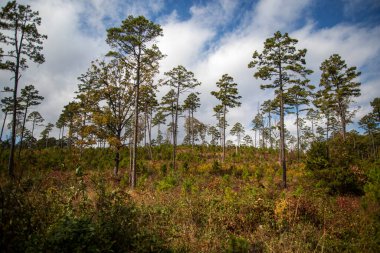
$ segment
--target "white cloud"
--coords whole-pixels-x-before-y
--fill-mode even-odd
[[[230,74],[238,85],[239,91],[242,96],[242,107],[230,110],[228,117],[231,126],[236,122],[241,122],[246,128],[250,127],[250,122],[257,110],[257,104],[273,96],[273,90],[260,90],[260,81],[253,78],[254,70],[246,68],[254,50],[262,51],[264,40],[278,30],[289,32],[290,36],[299,39],[298,48],[307,48],[307,66],[315,71],[311,80],[317,85],[320,74],[319,69],[320,63],[334,53],[339,53],[349,66],[357,66],[362,73],[360,80],[362,84],[362,96],[356,100],[362,108],[357,115],[364,115],[369,109],[368,104],[375,97],[380,96],[379,84],[380,80],[379,68],[380,48],[378,41],[380,37],[380,24],[369,27],[363,25],[339,24],[330,28],[320,29],[315,26],[316,20],[312,20],[310,14],[314,1],[310,0],[305,1],[291,0],[287,1],[273,0],[262,0],[246,9],[239,9],[239,2],[231,0],[206,1],[203,5],[193,5],[189,11],[191,17],[184,21],[175,10],[167,15],[160,15],[168,3],[163,0],[153,1],[145,0],[141,1],[93,0],[78,1],[70,0],[24,0],[32,5],[33,9],[39,10],[42,18],[41,32],[50,36],[44,45],[45,65],[31,67],[22,78],[23,84],[33,83],[46,98],[42,105],[38,108],[50,122],[55,122],[64,105],[71,100],[77,87],[77,77],[87,69],[91,60],[101,57],[108,49],[105,40],[107,25],[119,26],[121,21],[128,15],[156,16],[163,29],[164,35],[158,42],[160,49],[167,56],[161,63],[161,74],[180,64],[193,71],[202,84],[200,88],[202,106],[195,116],[207,124],[216,124],[212,109],[218,102],[209,92],[215,90],[218,79],[225,73]],[[294,132],[294,119],[290,116],[287,120],[289,127]],[[4,73],[0,73],[0,80],[5,83],[9,80]],[[240,23],[234,29],[229,26],[239,19]],[[348,12],[351,5],[347,2],[346,7]]]

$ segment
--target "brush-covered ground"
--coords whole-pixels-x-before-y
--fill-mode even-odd
[[[171,146],[160,146],[153,149],[153,160],[149,160],[145,148],[140,149],[138,169],[138,187],[132,191],[128,186],[128,150],[123,150],[119,177],[112,176],[113,152],[109,149],[92,149],[76,150],[60,149],[26,150],[17,164],[17,172],[22,178],[13,182],[7,179],[6,168],[6,152],[3,153],[1,168],[0,197],[0,252],[380,252],[379,160],[361,160],[349,166],[350,174],[342,176],[338,170],[329,168],[330,173],[322,176],[309,168],[313,162],[322,163],[304,156],[299,163],[293,153],[288,153],[288,186],[285,190],[281,186],[282,172],[278,164],[278,155],[277,151],[242,147],[237,155],[234,148],[228,150],[225,162],[221,163],[221,149],[214,147],[178,147],[178,169],[171,169]]]

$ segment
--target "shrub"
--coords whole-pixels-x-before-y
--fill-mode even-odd
[[[333,139],[331,143],[321,142],[316,142],[312,143],[311,147],[307,154],[306,167],[311,173],[314,178],[318,181],[317,185],[327,188],[330,194],[363,194],[363,181],[358,177],[359,175],[352,170],[353,163],[349,148],[345,147],[351,144],[343,142],[339,142],[339,140]]]

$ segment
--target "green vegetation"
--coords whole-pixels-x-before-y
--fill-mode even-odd
[[[14,95],[0,99],[3,116],[1,138],[9,115],[13,117],[7,126],[12,132],[9,140],[0,139],[0,252],[380,252],[380,101],[377,97],[371,102],[372,110],[357,122],[364,132],[348,131],[346,126],[354,120],[353,98],[360,96],[359,72],[353,67],[349,67],[337,53],[322,62],[319,89],[315,92],[307,77],[313,72],[306,67],[306,49],[295,49],[298,41],[279,31],[265,41],[262,53],[255,51],[248,67],[254,69],[254,77],[265,82],[262,89],[274,89],[274,97],[262,103],[252,121],[255,136],[254,141],[243,123],[234,122],[229,132],[237,141],[228,140],[227,115],[241,105],[238,85],[229,74],[223,74],[216,84],[218,90],[210,92],[219,102],[214,108],[217,125],[207,125],[193,116],[201,106],[200,93],[195,89],[201,85],[192,72],[180,65],[165,73],[166,79],[156,82],[160,60],[164,57],[155,42],[163,33],[161,26],[141,17],[128,16],[121,25],[107,30],[107,42],[112,49],[105,59],[93,61],[86,72],[79,77],[77,96],[64,107],[55,124],[46,122],[38,111],[32,111],[43,99],[33,85],[25,86],[17,97],[20,73],[27,68],[27,60],[43,64],[42,43],[47,37],[37,31],[42,19],[29,7],[10,1],[0,12],[0,43],[17,48],[6,53],[0,47],[0,68],[13,72],[14,88],[4,87],[3,92]],[[296,137],[290,132],[284,116],[295,113]],[[184,134],[182,145],[178,144],[180,120],[184,116]],[[171,89],[159,101],[156,96],[162,84]],[[35,132],[39,125],[43,127],[38,140]],[[59,129],[58,140],[54,136],[54,126]],[[151,134],[157,126],[157,135]],[[15,158],[16,147],[19,151]]]
[[[281,188],[282,175],[277,163],[278,153],[244,146],[237,155],[233,147],[226,150],[226,161],[220,164],[221,151],[220,147],[213,152],[208,148],[198,146],[192,147],[178,146],[178,169],[174,171],[171,165],[171,146],[153,147],[153,161],[148,156],[138,164],[138,180],[136,189],[131,192],[128,181],[129,149],[121,149],[121,176],[116,178],[112,174],[113,161],[110,157],[112,151],[107,148],[85,149],[81,155],[76,149],[45,148],[37,150],[23,150],[21,164],[26,167],[23,178],[15,184],[6,179],[6,162],[2,162],[1,201],[1,248],[9,252],[56,252],[59,248],[59,252],[142,252],[146,251],[221,252],[312,252],[316,251],[333,252],[376,252],[379,248],[379,184],[379,159],[362,159],[358,149],[346,150],[335,145],[340,136],[327,143],[315,143],[307,154],[305,166],[297,161],[297,154],[289,154],[288,189]],[[348,141],[356,137],[357,149],[372,143],[366,143],[364,137],[348,133]],[[343,155],[329,160],[324,156],[326,145],[330,146],[330,153]],[[345,152],[357,153],[349,163],[345,162]],[[140,148],[138,155],[143,158],[147,148]]]

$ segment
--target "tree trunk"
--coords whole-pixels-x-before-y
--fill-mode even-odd
[[[283,187],[285,188],[287,187],[286,168],[285,149],[285,135],[284,116],[284,100],[283,93],[282,74],[281,65],[279,66],[280,90],[280,133],[281,157],[281,161],[283,173],[282,172]]]
[[[225,155],[226,151],[225,148],[226,150],[225,146],[226,140],[225,141],[226,131],[226,107],[224,104],[223,111],[223,156],[222,160],[224,163],[225,159]]]
[[[13,179],[15,177],[14,170],[14,155],[15,151],[16,133],[16,123],[17,117],[16,119],[17,109],[17,95],[19,76],[19,55],[18,57],[16,67],[15,75],[15,79],[13,95],[13,111],[12,120],[11,141],[11,146],[9,159],[8,168],[8,172],[9,176]]]
[[[151,143],[152,143],[151,139],[152,123],[152,114],[150,114],[150,118],[148,113],[148,115],[147,123],[148,131],[148,147],[150,160],[154,159],[153,158],[152,149]]]
[[[176,154],[177,138],[177,134],[178,116],[178,111],[179,99],[180,85],[179,83],[177,87],[176,102],[175,115],[175,119],[173,133],[173,168],[175,171],[176,167]]]
[[[195,136],[194,135],[194,113],[192,109],[191,112],[191,129],[192,133],[191,131],[192,143],[192,148],[193,150]]]
[[[62,134],[61,132],[62,137],[60,143],[60,147],[63,148],[63,144],[64,132],[64,124],[62,128]]]
[[[268,119],[269,117],[269,133],[270,149],[271,149],[273,148],[272,137],[271,120],[271,113],[269,109],[268,115],[269,113]]]
[[[120,160],[120,148],[119,145],[116,149],[115,160],[114,172],[114,176],[117,177],[118,175]]]
[[[299,114],[298,105],[296,105],[296,122],[297,138],[297,160],[299,163],[300,159],[300,142],[299,125]]]
[[[0,139],[2,142],[2,137],[5,124],[7,118],[8,112],[6,111],[5,113],[3,122],[0,135]]]
[[[137,58],[137,66],[136,87],[135,108],[134,134],[133,147],[133,153],[132,162],[131,173],[130,171],[131,177],[130,176],[131,181],[131,187],[133,190],[136,186],[136,169],[137,151],[138,131],[138,122],[139,110],[138,106],[139,100],[139,96],[140,76],[140,64],[141,48],[139,48],[139,50]]]
[[[28,104],[27,103],[24,113],[23,122],[21,130],[21,134],[20,143],[18,157],[19,160],[20,158],[22,148],[24,133],[25,128],[26,118],[28,108]]]

